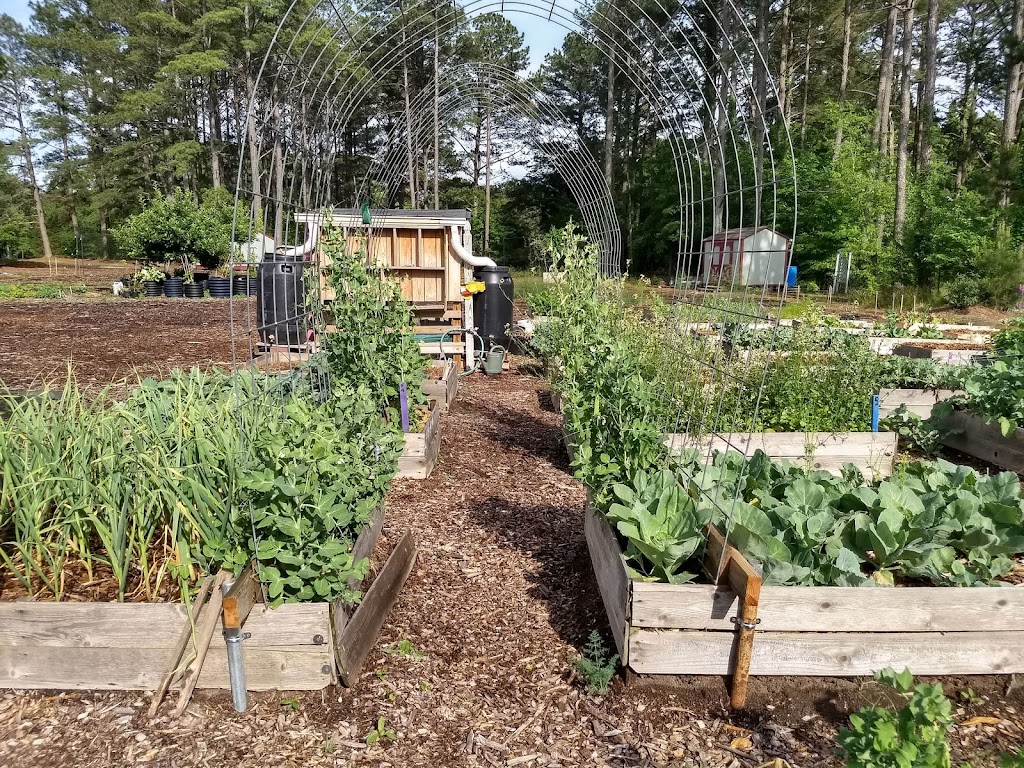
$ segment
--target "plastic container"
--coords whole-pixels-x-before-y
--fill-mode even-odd
[[[229,298],[231,291],[231,284],[229,279],[218,275],[210,275],[206,282],[210,297],[213,298]]]
[[[160,281],[147,281],[149,280],[143,282],[144,292],[145,297],[158,297],[163,295],[163,283]]]
[[[268,344],[283,346],[298,346],[306,343],[305,290],[303,272],[305,265],[303,261],[283,254],[268,254],[259,267],[259,290],[257,296],[257,324],[261,339]]]
[[[197,282],[185,283],[183,289],[185,297],[190,298],[202,298],[204,295],[204,287],[203,283]]]
[[[183,283],[183,279],[178,277],[172,277],[165,280],[163,285],[164,289],[164,295],[169,298],[181,298],[184,296]]]
[[[474,296],[474,322],[486,349],[490,349],[496,344],[507,350],[510,342],[510,330],[513,320],[514,283],[507,266],[479,267],[474,273],[474,279],[485,284],[485,290]]]
[[[788,288],[796,288],[798,283],[797,268],[796,266],[789,266],[787,274],[787,284],[786,282]]]
[[[487,352],[483,361],[483,370],[486,375],[498,375],[502,373],[504,361],[506,353],[506,349],[499,345],[494,345]]]

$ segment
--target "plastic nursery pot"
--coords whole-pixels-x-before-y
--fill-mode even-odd
[[[147,297],[157,297],[163,295],[163,283],[160,281],[150,281],[148,280],[143,282],[144,294]]]
[[[214,275],[210,275],[206,283],[211,298],[229,298],[231,291],[231,283],[229,279],[221,276]]]
[[[257,295],[259,287],[259,277],[247,277],[247,291],[248,295],[253,296]]]
[[[231,278],[231,292],[233,296],[243,296],[248,295],[248,278],[246,274],[236,275]]]
[[[191,283],[187,283],[183,285],[184,296],[190,298],[202,298],[204,295],[204,287],[202,283],[196,282]]]
[[[184,296],[183,287],[183,278],[167,278],[164,282],[164,295],[169,298],[180,298]]]

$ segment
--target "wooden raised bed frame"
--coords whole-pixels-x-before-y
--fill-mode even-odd
[[[156,690],[171,662],[177,640],[188,619],[183,603],[84,603],[0,602],[0,688],[90,690]],[[415,562],[416,548],[410,532],[405,533],[357,607],[342,602],[286,604],[272,610],[257,603],[242,621],[249,636],[243,643],[247,690],[322,690],[340,677],[348,685],[354,679]],[[197,688],[229,688],[225,645],[218,630],[200,671]],[[380,506],[352,548],[357,559],[370,556],[382,530],[385,510]],[[223,629],[222,616],[216,627]],[[171,684],[174,691],[181,681]]]
[[[815,470],[824,470],[838,475],[846,462],[855,465],[867,476],[887,477],[892,474],[897,446],[896,433],[874,432],[821,433],[781,433],[733,433],[693,438],[684,434],[674,434],[666,436],[665,443],[671,450],[679,450],[686,446],[696,447],[706,456],[713,450],[739,452],[748,457],[760,450],[773,460],[787,460]]]
[[[421,389],[428,398],[439,403],[442,413],[447,413],[456,398],[459,385],[459,377],[455,362],[451,359],[444,360],[443,371],[439,379],[428,378],[422,382]]]
[[[438,401],[430,400],[430,416],[422,433],[406,433],[403,451],[398,461],[398,468],[395,478],[426,479],[432,472],[436,462],[440,446],[440,418],[442,410]]]
[[[908,413],[916,415],[923,419],[930,418],[933,408],[937,403],[964,393],[957,390],[942,390],[901,388],[899,389],[881,389],[879,393],[879,418],[885,418],[889,416],[902,405],[906,405]]]
[[[864,676],[886,667],[907,668],[917,675],[975,674],[1006,674],[1024,672],[1024,586],[958,588],[954,587],[813,587],[763,586],[760,591],[758,613],[760,621],[755,632],[749,670],[750,675]],[[737,598],[729,587],[698,584],[676,585],[630,580],[616,536],[605,518],[588,506],[585,519],[585,533],[596,577],[620,659],[632,672],[648,675],[726,675],[734,672],[732,658],[737,630],[730,618],[740,615]]]
[[[980,348],[967,342],[951,348],[938,348],[924,347],[912,344],[901,344],[892,351],[894,355],[917,359],[929,359],[939,363],[950,365],[971,365],[973,357],[987,354],[990,350]],[[934,343],[941,343],[952,347],[956,342],[940,341]]]
[[[940,442],[944,445],[1004,469],[1024,474],[1024,429],[1017,428],[1012,436],[1004,437],[998,425],[987,424],[979,417],[967,411],[953,411],[944,423],[945,427],[960,431],[956,434],[948,434],[941,437]]]

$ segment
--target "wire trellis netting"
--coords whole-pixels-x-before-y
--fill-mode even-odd
[[[659,235],[674,242],[674,266],[667,297],[672,319],[664,343],[673,349],[678,370],[667,396],[676,406],[673,448],[710,454],[722,448],[746,451],[764,384],[764,369],[749,352],[720,342],[735,327],[755,329],[766,336],[765,354],[780,352],[779,319],[787,285],[796,214],[794,164],[783,104],[766,62],[767,20],[730,0],[612,0],[585,8],[563,0],[472,0],[463,4],[416,1],[359,4],[295,0],[280,21],[250,89],[243,156],[238,168],[236,210],[232,269],[260,278],[258,304],[231,303],[235,368],[257,364],[284,374],[261,379],[264,390],[253,394],[244,418],[258,428],[259,412],[290,396],[322,396],[329,380],[318,342],[330,327],[330,298],[321,278],[318,245],[327,226],[340,227],[347,241],[373,258],[399,268],[411,303],[425,317],[473,329],[470,301],[461,315],[448,285],[463,287],[487,257],[473,253],[474,236],[468,212],[440,210],[439,179],[446,175],[479,185],[495,165],[543,160],[560,175],[575,203],[584,235],[597,246],[602,274],[617,278],[626,268],[620,215],[601,153],[533,77],[495,57],[461,55],[455,40],[483,14],[496,13],[524,24],[548,24],[585,37],[601,53],[595,72],[612,63],[619,82],[628,83],[665,153],[674,193],[664,203],[676,221]],[[505,132],[498,160],[476,157],[459,129],[460,120],[476,111],[478,130]],[[454,248],[463,265],[453,276],[425,258],[445,259]],[[441,292],[415,288],[433,269]],[[727,514],[732,499],[709,491],[708,498]],[[400,233],[416,232],[410,252],[404,252]],[[427,76],[410,86],[411,69]],[[686,397],[693,392],[721,393],[713,397]]]

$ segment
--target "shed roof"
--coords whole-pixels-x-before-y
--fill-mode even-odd
[[[465,209],[429,210],[395,209],[371,209],[371,227],[395,226],[400,227],[441,227],[467,224],[470,218],[470,211]],[[336,208],[331,211],[331,220],[335,225],[348,226],[362,226],[362,211],[356,208]],[[295,220],[302,223],[322,219],[322,210],[295,213]]]
[[[759,232],[767,231],[788,241],[788,239],[781,233],[771,228],[763,226],[757,227],[743,227],[723,230],[704,238],[704,242],[713,240],[732,239],[745,239]]]

